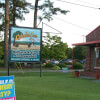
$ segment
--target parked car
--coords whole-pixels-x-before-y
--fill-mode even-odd
[[[85,59],[77,61],[80,62],[82,64],[83,64],[87,61]]]
[[[61,63],[68,62],[72,63],[72,59],[65,59],[61,61],[59,62]]]
[[[59,61],[55,60],[51,60],[51,63],[55,64],[59,64]]]

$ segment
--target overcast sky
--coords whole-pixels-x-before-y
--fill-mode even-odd
[[[58,36],[61,36],[63,41],[67,43],[70,48],[72,44],[76,43],[85,42],[85,36],[91,32],[93,30],[100,25],[100,10],[97,8],[100,8],[100,0],[62,0],[56,1],[58,0],[53,0],[56,7],[59,7],[65,10],[69,10],[70,12],[65,15],[59,15],[52,17],[54,18],[53,21],[49,22],[48,22],[44,20],[42,21],[45,23],[62,32],[63,33]],[[34,11],[30,11],[30,14],[27,14],[25,17],[25,21],[19,22],[21,21],[17,21],[17,23],[19,26],[32,27],[33,27],[33,15]],[[47,32],[53,32],[57,33],[58,32],[49,27],[44,24],[43,25],[43,31],[45,32],[49,31]],[[39,28],[42,28],[42,22],[39,26]],[[29,0],[27,1],[33,2],[33,0]],[[80,4],[81,5],[78,5],[76,4]],[[79,6],[82,5],[84,6]],[[43,34],[45,34],[44,32]],[[64,1],[66,2],[63,2]]]

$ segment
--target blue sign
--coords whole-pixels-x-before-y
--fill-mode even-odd
[[[1,77],[0,78],[0,100],[15,100],[15,89],[14,80],[14,76],[3,76]]]
[[[42,34],[42,30],[38,28],[34,29],[32,28],[16,27],[11,27],[10,32],[10,61],[17,62],[17,61],[19,62],[23,61],[21,62],[30,62],[37,61],[41,61],[41,56],[40,58],[41,54],[41,43],[42,39],[41,41]]]
[[[67,73],[68,72],[68,68],[66,67],[62,67],[62,72]]]

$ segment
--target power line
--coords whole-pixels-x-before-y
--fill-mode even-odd
[[[80,4],[69,2],[61,0],[56,0],[58,1],[67,3],[75,5],[81,6],[94,9],[99,9],[100,11],[100,8],[97,8],[93,7]]]
[[[59,20],[60,20],[64,22],[72,25],[85,30],[92,31],[86,28],[84,28],[78,25],[72,23],[59,18],[55,17],[52,17]]]
[[[96,5],[91,3],[80,0],[75,0],[86,4],[88,4],[94,6],[100,6],[100,5]]]

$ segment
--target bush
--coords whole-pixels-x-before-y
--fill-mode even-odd
[[[51,68],[54,70],[58,70],[62,69],[58,66],[55,66]]]
[[[81,63],[77,62],[76,61],[73,65],[73,68],[76,69],[83,69],[83,67]]]
[[[65,67],[66,67],[66,64],[62,63],[60,63],[56,65],[60,67],[60,68]]]
[[[68,65],[72,65],[72,62],[64,62],[64,64]]]
[[[46,67],[51,68],[55,66],[51,63],[47,63],[43,66]]]
[[[3,67],[4,65],[4,60],[0,60],[0,67]]]

